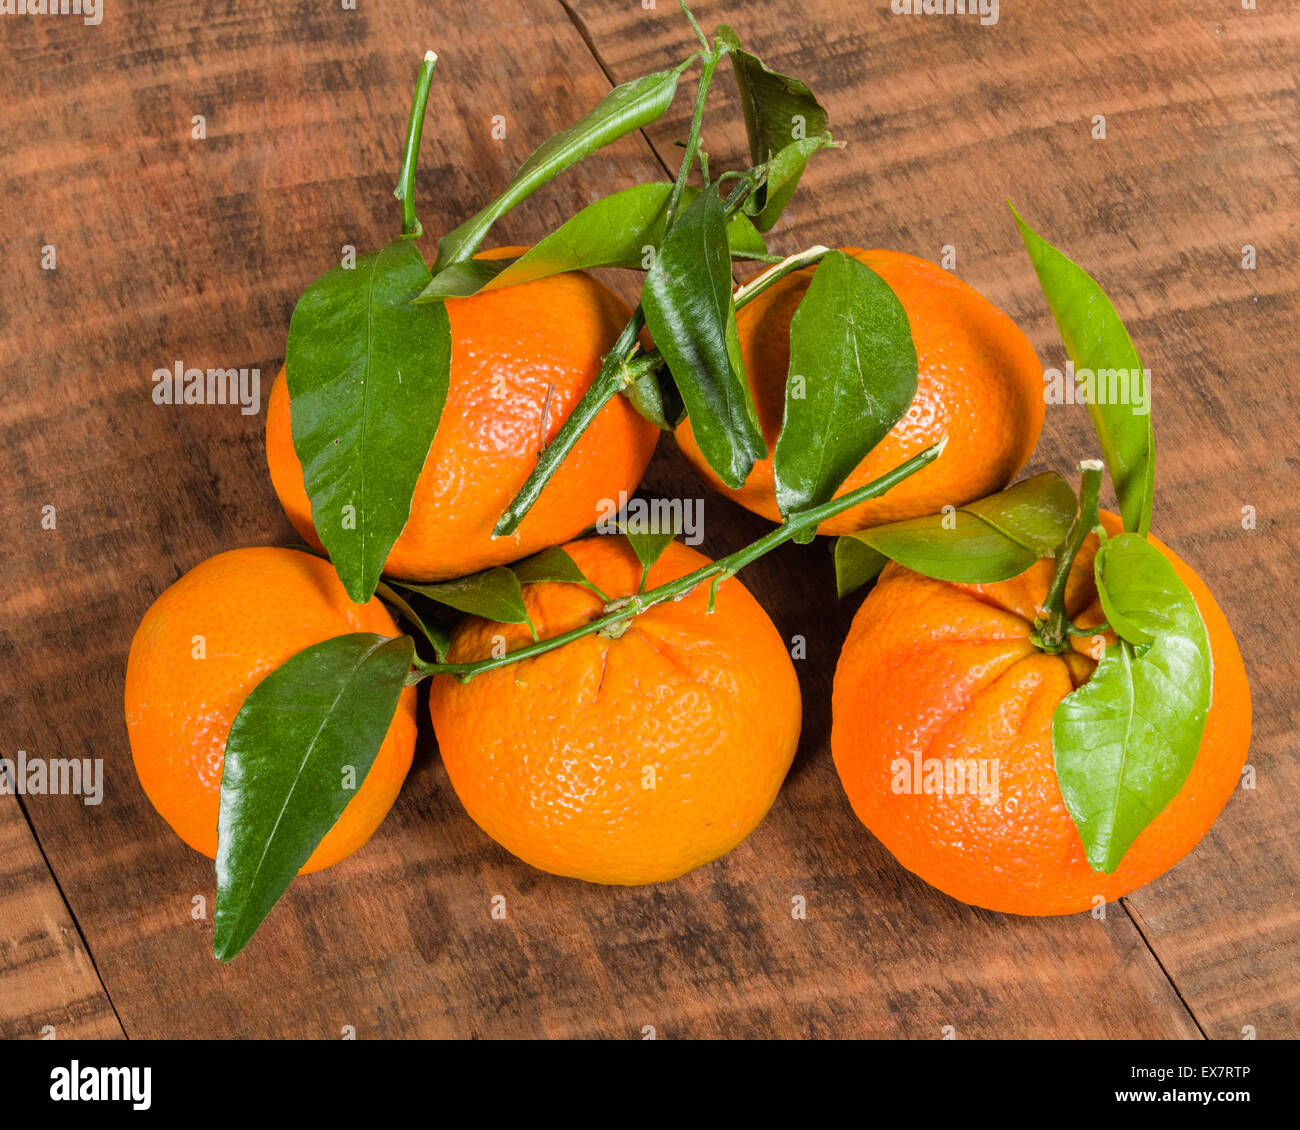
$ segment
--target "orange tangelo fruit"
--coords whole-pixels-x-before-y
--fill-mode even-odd
[[[1072,650],[1056,656],[1040,652],[1030,640],[1037,609],[1046,597],[1053,562],[1041,560],[1019,577],[997,584],[965,585],[932,580],[891,562],[859,610],[843,648],[834,679],[832,749],[837,770],[855,813],[904,867],[958,900],[996,911],[1028,915],[1068,914],[1092,908],[1096,895],[1112,901],[1166,872],[1205,835],[1237,785],[1251,736],[1251,698],[1241,655],[1226,619],[1201,579],[1165,545],[1150,537],[1188,586],[1207,626],[1213,665],[1211,706],[1197,758],[1181,790],[1142,832],[1111,875],[1093,871],[1056,779],[1051,721],[1059,701],[1091,676],[1100,639],[1075,636]],[[1074,562],[1066,590],[1066,608],[1080,627],[1103,623],[1091,568],[1098,541],[1092,535]],[[913,770],[935,763],[958,788],[926,791]],[[984,773],[982,790],[972,789],[971,764]],[[1121,532],[1118,517],[1102,515],[1108,533]]]
[[[659,604],[632,619],[616,638],[593,633],[551,651],[476,676],[466,683],[441,675],[431,683],[430,708],[443,762],[466,811],[487,834],[519,858],[547,872],[605,884],[643,884],[669,880],[727,853],[747,836],[770,809],[792,760],[800,731],[801,698],[793,664],[775,627],[749,592],[733,577],[718,586],[715,610],[709,614],[709,581],[679,600]],[[576,583],[537,583],[524,588],[528,612],[542,639],[552,638],[601,616],[605,602]],[[637,593],[642,568],[625,539],[603,535],[565,546],[585,575],[612,601]],[[529,628],[468,618],[454,632],[450,659],[474,662],[531,643]],[[671,543],[649,573],[649,589],[706,565],[708,559],[680,543]]]
[[[512,561],[573,537],[594,523],[621,492],[636,490],[657,441],[658,429],[639,415],[624,396],[615,396],[592,422],[513,534],[495,539],[492,529],[601,368],[601,362],[630,316],[625,304],[599,282],[584,273],[568,273],[446,302],[453,337],[449,389],[439,426],[414,492],[410,517],[388,556],[385,572],[403,579],[428,581],[452,578]],[[299,459],[293,446],[287,384],[283,368],[274,382],[267,409],[267,458],[273,486],[292,524],[309,543],[320,549]],[[522,248],[503,248],[484,257],[521,254]]]
[[[400,634],[390,615],[376,598],[361,606],[351,603],[329,563],[300,551],[275,548],[247,548],[222,553],[195,566],[160,595],[143,617],[131,644],[126,672],[125,711],[132,756],[143,789],[158,812],[189,846],[209,857],[216,857],[220,787],[228,732],[249,693],[268,674],[303,649],[344,633],[370,632],[392,637]],[[404,689],[395,715],[371,769],[338,820],[300,871],[313,872],[342,860],[367,841],[389,811],[411,764],[416,734],[416,693],[412,686]]]
[[[950,442],[941,457],[879,498],[859,504],[820,524],[819,534],[843,534],[878,524],[937,512],[947,505],[959,506],[1002,489],[1024,465],[1037,442],[1044,417],[1043,374],[1032,345],[1010,318],[967,284],[933,263],[897,251],[844,249],[883,278],[898,297],[908,317],[918,361],[918,390],[907,412],[849,476],[836,495],[861,487],[947,436]],[[736,312],[740,348],[768,451],[738,491],[728,488],[707,464],[695,441],[688,417],[676,430],[675,439],[696,470],[717,490],[754,512],[779,522],[772,455],[782,424],[790,353],[789,324],[810,283],[815,266],[788,275]]]

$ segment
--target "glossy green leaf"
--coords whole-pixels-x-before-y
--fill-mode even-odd
[[[1090,680],[1059,703],[1052,722],[1057,776],[1065,803],[1081,835],[1091,867],[1098,872],[1113,873],[1136,838],[1181,789],[1196,759],[1208,714],[1212,690],[1212,662],[1208,634],[1195,600],[1166,557],[1139,534],[1124,534],[1109,540],[1098,554],[1097,580],[1105,585],[1110,606],[1153,641],[1141,648],[1124,639],[1108,647]]]
[[[665,549],[681,532],[675,519],[672,527],[666,530],[641,528],[638,524],[631,522],[621,522],[619,526],[620,532],[628,541],[642,566],[644,577],[662,555]]]
[[[769,182],[754,195],[752,202],[759,230],[767,231],[774,225],[795,189],[811,154],[830,142],[825,136],[829,122],[828,114],[804,82],[772,70],[755,55],[745,50],[730,27],[723,25],[716,30],[719,41],[727,44],[739,87],[753,165],[760,165],[780,155],[775,175],[769,170]]]
[[[226,962],[240,952],[363,783],[393,719],[414,652],[411,638],[359,633],[335,637],[301,651],[261,680],[245,700],[227,736],[219,807],[214,954]]]
[[[446,606],[468,614],[503,623],[522,623],[528,620],[519,579],[511,569],[499,566],[466,577],[435,583],[395,582],[396,586],[419,594]]]
[[[807,509],[829,500],[850,474],[904,414],[917,393],[917,360],[906,311],[886,282],[862,263],[836,250],[822,258],[790,325],[790,358],[783,423],[774,454],[776,500],[783,516]]]
[[[290,321],[286,361],[294,446],[302,466],[316,530],[350,598],[361,604],[373,594],[388,553],[408,520],[414,487],[430,448],[447,395],[451,349],[450,323],[444,307],[409,305],[430,277],[419,251],[409,239],[400,238],[378,251],[360,256],[352,269],[335,268],[313,282],[300,298]]]
[[[419,304],[444,301],[449,298],[469,297],[483,290],[496,278],[518,261],[514,258],[490,259],[473,258],[451,265],[433,277],[413,302]]]
[[[662,367],[648,373],[642,374],[621,392],[643,417],[661,429],[670,431],[676,428],[686,416],[685,407],[680,394],[668,373]]]
[[[1151,385],[1126,329],[1102,288],[1081,268],[1028,227],[1013,207],[1012,211],[1069,356],[1078,370],[1090,370],[1101,384],[1111,385],[1114,374],[1124,372],[1131,403],[1100,403],[1097,394],[1087,406],[1115,489],[1125,530],[1146,535],[1151,523],[1154,468],[1154,438],[1150,409]],[[1134,385],[1141,385],[1141,396],[1133,395]]]
[[[697,56],[692,56],[677,67],[639,78],[615,87],[579,122],[553,135],[533,152],[520,168],[503,193],[488,206],[440,240],[435,268],[437,274],[457,263],[471,258],[479,248],[493,223],[543,185],[590,154],[617,139],[645,126],[659,118],[673,101],[680,75]]]
[[[511,569],[522,584],[545,582],[567,582],[585,584],[587,579],[570,554],[560,547],[549,547],[512,565]]]
[[[732,299],[731,262],[727,244],[725,211],[715,188],[709,188],[684,209],[664,240],[644,283],[642,301],[646,321],[686,406],[696,441],[707,462],[731,488],[742,484],[756,460],[766,455],[766,448],[740,358]]]
[[[958,583],[983,584],[1006,580],[1019,575],[1041,557],[1050,556],[1065,541],[1079,505],[1072,489],[1059,474],[1047,471],[969,505],[944,513],[881,525],[839,538],[835,555],[838,592],[841,597],[874,577],[889,558],[926,576]]]

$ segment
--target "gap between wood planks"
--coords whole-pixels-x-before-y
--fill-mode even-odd
[[[1127,896],[1118,901],[1161,973],[1165,977],[1188,1016],[1204,1040],[1210,1038],[1180,988],[1167,969],[1142,926],[1135,911],[1129,907]],[[596,45],[593,37],[585,23],[567,0],[556,0],[572,24],[612,88],[617,85],[617,81]],[[643,127],[639,132],[657,161],[671,180],[676,174],[665,161]]]
[[[96,962],[87,937],[41,843],[33,822],[22,797],[15,791],[14,796],[33,843],[67,913],[80,941],[95,977],[124,1039],[131,1040]]]

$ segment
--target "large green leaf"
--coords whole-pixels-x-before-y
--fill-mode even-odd
[[[1136,838],[1181,789],[1195,761],[1201,743],[1212,695],[1212,660],[1208,634],[1195,600],[1166,557],[1138,534],[1124,534],[1107,541],[1096,557],[1095,574],[1120,622],[1134,625],[1150,643],[1136,643],[1122,638],[1108,648],[1090,680],[1059,703],[1052,720],[1056,770],[1064,801],[1081,835],[1091,867],[1098,872],[1113,873]]]
[[[462,263],[435,277],[421,295],[421,299],[459,297],[544,278],[570,271],[604,267],[645,269],[664,236],[667,207],[673,186],[663,181],[640,185],[606,196],[586,207],[515,260],[486,261],[473,260]],[[728,240],[733,253],[752,256],[766,253],[766,243],[746,215],[735,215],[728,222]],[[688,188],[683,197],[688,203],[700,190]]]
[[[1112,374],[1125,373],[1130,403],[1100,403],[1096,394],[1087,405],[1116,493],[1125,529],[1146,536],[1151,522],[1154,469],[1154,439],[1150,408],[1151,391],[1135,347],[1112,304],[1099,285],[1081,268],[1033,231],[1011,208],[1069,356],[1077,368],[1089,370],[1109,386]],[[1131,394],[1136,383],[1141,382],[1142,396]]]
[[[639,78],[615,87],[579,122],[553,135],[533,152],[519,169],[503,193],[488,206],[440,240],[435,270],[438,274],[452,265],[471,258],[479,248],[493,223],[540,187],[593,152],[621,137],[645,126],[659,118],[673,101],[680,75],[694,59],[694,55],[676,67]]]
[[[1066,539],[1077,509],[1077,499],[1067,482],[1055,472],[1045,472],[954,511],[881,525],[839,538],[836,544],[835,559],[838,592],[842,596],[871,580],[890,559],[927,576],[958,583],[985,584],[1017,577],[1041,557],[1050,556]]]
[[[369,771],[393,719],[414,652],[411,638],[358,633],[335,637],[297,653],[254,687],[235,719],[227,737],[219,807],[214,954],[225,962],[240,952],[359,789]]]
[[[739,87],[753,164],[760,165],[780,156],[769,171],[769,182],[755,194],[750,203],[758,228],[765,232],[773,226],[796,188],[811,153],[829,144],[827,113],[804,82],[773,70],[755,55],[744,49],[731,27],[722,24],[717,31],[718,40],[727,44]]]
[[[708,463],[730,487],[739,488],[756,460],[766,455],[766,447],[744,373],[736,332],[725,211],[715,187],[702,192],[681,214],[665,238],[643,285],[642,305],[649,328],[687,408],[696,442]]]
[[[429,451],[447,395],[451,350],[450,326],[445,307],[409,305],[430,277],[419,251],[409,239],[400,238],[378,251],[360,256],[352,269],[335,268],[313,282],[300,298],[290,321],[286,361],[294,446],[302,466],[316,530],[349,596],[358,603],[370,599],[389,552],[408,519],[415,485]]]
[[[821,260],[790,325],[790,357],[783,424],[774,452],[775,494],[783,516],[807,509],[828,501],[849,475],[904,414],[917,392],[917,359],[906,312],[895,294],[880,276],[846,254],[833,250]]]

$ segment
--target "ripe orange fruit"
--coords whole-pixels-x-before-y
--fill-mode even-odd
[[[525,862],[548,872],[599,883],[632,885],[667,881],[729,852],[755,828],[771,806],[793,758],[800,729],[800,690],[789,654],[766,613],[734,577],[719,585],[714,612],[708,613],[708,581],[678,601],[664,602],[634,618],[618,638],[590,634],[550,652],[475,676],[467,684],[442,675],[431,683],[430,708],[443,762],[466,811],[487,834]],[[601,535],[565,546],[584,574],[612,600],[636,593],[642,568],[624,538]],[[602,614],[602,601],[577,583],[537,583],[525,588],[528,611],[541,637],[550,639]],[[532,641],[527,627],[470,618],[455,630],[450,658],[462,662],[487,658],[496,642],[512,651]],[[647,589],[695,571],[709,560],[681,543],[671,543],[650,572]]]
[[[189,846],[215,859],[220,789],[227,733],[249,693],[266,675],[303,649],[343,633],[370,632],[392,637],[400,634],[390,615],[376,598],[363,605],[352,604],[329,563],[302,552],[277,548],[245,548],[218,554],[193,568],[160,595],[143,617],[131,644],[126,673],[125,710],[132,756],[143,789],[158,812]],[[338,820],[300,871],[313,872],[342,860],[367,841],[390,809],[411,764],[416,732],[414,687],[402,692],[396,714],[369,773]]]
[[[624,396],[617,396],[599,413],[512,536],[493,538],[493,527],[596,375],[630,314],[623,302],[588,274],[573,272],[446,302],[453,342],[448,396],[434,441],[415,488],[409,520],[390,552],[385,571],[399,578],[422,581],[447,579],[506,563],[573,537],[597,521],[602,501],[636,490],[657,440],[659,430],[639,415]],[[267,458],[273,486],[290,521],[309,543],[321,549],[312,521],[301,465],[293,446],[287,385],[283,368],[274,383],[267,407]],[[500,248],[483,258],[522,254],[522,248]]]
[[[843,534],[882,523],[935,513],[947,505],[959,506],[1004,488],[1024,465],[1037,442],[1044,417],[1042,369],[1031,344],[1010,318],[967,284],[934,264],[897,251],[844,249],[882,277],[896,294],[907,314],[918,359],[918,392],[905,415],[849,476],[837,496],[862,486],[948,435],[950,443],[941,457],[885,494],[849,509],[819,525],[820,534]],[[707,465],[695,441],[688,417],[674,434],[683,453],[712,487],[756,513],[778,522],[772,454],[782,424],[790,353],[789,330],[792,317],[810,283],[815,266],[788,275],[736,312],[742,355],[769,454],[755,465],[740,490],[730,490]]]
[[[1051,723],[1056,704],[1091,675],[1090,637],[1075,637],[1073,650],[1058,656],[1040,653],[1030,641],[1036,609],[1046,597],[1052,563],[1044,559],[1017,578],[996,584],[962,585],[930,579],[890,563],[855,617],[834,678],[832,746],[836,768],[856,814],[903,866],[956,899],[996,911],[1029,915],[1067,914],[1090,909],[1097,894],[1113,901],[1165,872],[1190,851],[1209,829],[1239,781],[1251,734],[1250,692],[1241,656],[1225,617],[1200,578],[1163,543],[1151,538],[1191,590],[1208,630],[1213,662],[1212,702],[1197,759],[1180,792],[1137,838],[1113,874],[1095,873],[1086,861],[1084,845],[1063,800],[1055,775]],[[949,765],[957,759],[984,759],[990,784],[995,760],[999,780],[985,795],[924,794],[894,762],[915,766],[917,757]],[[1067,609],[1080,627],[1103,622],[1091,569],[1097,542],[1092,536],[1074,563],[1066,593]],[[1119,533],[1119,519],[1106,513],[1102,520],[1109,533]]]

